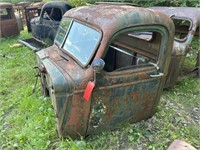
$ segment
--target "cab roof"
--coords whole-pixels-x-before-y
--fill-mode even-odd
[[[12,7],[12,4],[7,2],[0,2],[0,8]]]
[[[169,16],[180,17],[184,18],[189,19],[198,24],[199,26],[200,24],[200,8],[190,7],[151,7],[151,9],[159,11],[164,13],[168,15]]]
[[[127,28],[132,26],[151,25],[149,24],[161,25],[165,27],[169,32],[173,31],[173,27],[174,29],[173,23],[170,18],[166,15],[160,12],[153,10],[145,8],[131,6],[129,5],[93,5],[89,6],[85,6],[72,9],[65,13],[64,17],[76,19],[91,25],[99,27],[103,32],[103,33],[112,34],[122,29]]]
[[[52,1],[54,2],[49,2],[43,5],[43,9],[46,8],[52,8],[56,7],[61,9],[67,11],[67,10],[72,8],[73,7],[68,4],[64,2],[60,1]]]

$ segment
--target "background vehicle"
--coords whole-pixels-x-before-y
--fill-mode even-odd
[[[45,4],[44,4],[41,11],[40,16],[32,19],[30,23],[31,25],[32,33],[35,38],[40,40],[44,40],[48,39],[52,41],[54,40],[57,30],[58,27],[64,13],[73,7],[70,6],[70,5],[63,2],[49,2]]]
[[[176,83],[179,75],[182,68],[182,66],[186,56],[190,50],[189,47],[192,41],[195,34],[199,36],[200,16],[200,8],[184,7],[153,7],[150,9],[152,9],[163,12],[164,13],[171,17],[175,25],[175,34],[174,43],[171,60],[170,63],[169,71],[166,82],[165,86],[166,88],[171,87],[173,87]]]
[[[70,5],[63,2],[57,1],[53,2],[49,2],[43,5],[41,12],[40,12],[38,7],[34,7],[26,8],[26,11],[30,10],[35,11],[37,10],[41,16],[33,18],[30,22],[31,29],[33,37],[34,38],[31,38],[23,40],[20,40],[18,41],[24,44],[30,48],[35,51],[37,51],[43,48],[47,45],[51,45],[52,44],[56,34],[57,30],[59,26],[60,21],[62,18],[63,14],[67,11],[72,8]],[[30,11],[29,14],[31,13]]]
[[[19,31],[17,22],[13,9],[12,4],[8,3],[5,3],[1,2],[0,5],[0,37],[6,37],[16,35],[20,34],[19,33]]]

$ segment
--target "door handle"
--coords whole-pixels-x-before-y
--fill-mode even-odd
[[[160,70],[158,65],[152,62],[147,62],[152,65],[156,68],[157,72],[160,72],[157,74],[153,74],[149,76],[153,78],[164,76],[163,75],[165,74],[158,71]]]
[[[153,78],[160,77],[164,75],[164,73],[158,73],[160,74],[151,75],[149,76]]]

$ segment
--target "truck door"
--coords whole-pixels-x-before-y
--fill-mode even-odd
[[[38,33],[36,35],[37,38],[41,40],[42,39],[47,39],[47,38],[51,40],[52,41],[54,40],[57,30],[63,14],[62,13],[61,9],[57,8],[46,8],[46,9],[42,11],[42,14],[40,19],[40,23],[37,25],[36,26],[36,31],[38,31]]]
[[[168,42],[168,34],[165,28],[154,26],[149,26],[145,27],[137,27],[124,30],[115,34],[107,46],[107,50],[103,58],[105,62],[105,66],[102,72],[97,74],[96,81],[96,86],[92,95],[92,103],[88,133],[96,131],[96,129],[110,128],[117,124],[124,122],[135,122],[146,119],[152,116],[153,113],[160,98],[161,93],[163,89],[163,85],[165,80],[166,70],[169,64],[167,60],[169,59],[170,53],[166,51]]]

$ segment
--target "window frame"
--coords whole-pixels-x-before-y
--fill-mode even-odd
[[[163,66],[161,61],[159,60],[163,60],[161,58],[161,51],[162,47],[167,48],[167,46],[165,46],[165,43],[168,43],[169,35],[169,34],[165,27],[160,25],[142,25],[144,26],[139,25],[141,26],[136,26],[128,28],[123,29],[117,32],[113,35],[111,39],[108,43],[106,47],[106,49],[103,58],[104,59],[109,48],[112,44],[112,43],[116,38],[117,37],[124,33],[131,32],[156,32],[160,33],[161,37],[163,37],[160,41],[160,47],[158,56],[157,60],[158,61],[154,64],[159,67],[159,71],[163,72]],[[139,65],[142,67],[137,67],[137,69],[134,68],[136,67],[132,67],[130,66],[131,69],[115,71],[116,70],[109,72],[103,69],[103,73],[107,75],[117,75],[124,74],[129,72],[130,73],[135,72],[146,71],[150,70],[155,69],[155,68],[156,67],[151,64],[148,65],[148,62],[147,65],[143,64],[144,65]],[[150,41],[147,42],[151,42],[151,39]],[[125,67],[129,68],[128,66]]]
[[[59,46],[57,45],[61,51],[65,54],[66,54],[76,61],[82,68],[84,68],[89,65],[89,64],[96,53],[99,46],[101,42],[100,42],[102,39],[102,35],[103,35],[101,30],[95,26],[93,26],[84,22],[81,21],[73,18],[68,18],[69,17],[63,19],[69,19],[69,20],[71,19],[71,22],[69,27],[66,33],[63,41],[61,45]],[[66,41],[68,35],[73,24],[73,22],[76,22],[83,25],[93,29],[93,30],[97,31],[100,35],[99,41],[97,43],[91,55],[86,63],[84,64],[81,62],[76,58],[68,52],[67,51],[63,49],[64,45],[64,44]]]
[[[192,19],[186,17],[172,16],[171,18],[174,24],[174,20],[178,20],[185,21],[183,20],[190,22],[190,25],[188,29],[188,33],[186,35],[183,39],[178,38],[175,36],[174,35],[174,40],[178,42],[183,42],[187,41],[188,35],[189,35],[191,30],[192,30],[193,26],[193,22]],[[175,34],[176,32],[176,27],[175,29]],[[174,25],[175,27],[175,24]]]

